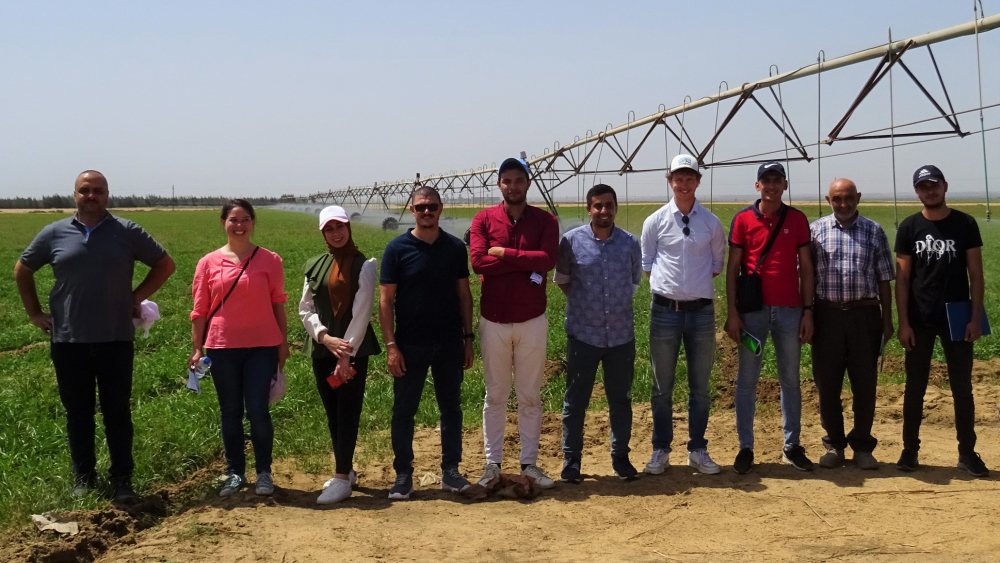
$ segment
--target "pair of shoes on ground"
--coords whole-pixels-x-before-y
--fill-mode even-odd
[[[718,474],[721,470],[720,466],[713,460],[706,449],[702,448],[688,452],[688,465],[703,474]],[[662,474],[669,466],[669,451],[662,449],[654,449],[649,462],[645,467],[644,472],[651,475],[655,475]]]
[[[612,468],[614,473],[620,480],[627,481],[635,480],[639,472],[632,464],[627,455],[623,456],[612,456]],[[581,465],[581,460],[577,458],[565,459],[560,479],[564,482],[577,484],[582,482]]]
[[[247,486],[246,478],[241,475],[234,473],[230,473],[224,481],[222,486],[219,491],[218,496],[223,497],[228,497],[238,492]],[[275,488],[273,482],[273,478],[271,472],[261,472],[257,474],[257,479],[255,485],[255,494],[262,496],[268,496],[273,494]]]
[[[442,468],[441,483],[441,489],[448,492],[461,493],[467,490],[471,485],[469,481],[462,475],[457,467]],[[405,500],[409,499],[413,492],[413,482],[412,473],[398,473],[393,485],[390,489],[387,497],[391,500]]]
[[[800,445],[797,445],[784,449],[782,455],[782,461],[787,464],[791,465],[796,469],[802,471],[812,471],[814,466],[813,462],[806,456],[804,448]],[[739,474],[744,474],[750,471],[753,465],[754,455],[753,450],[749,448],[742,448],[738,453],[735,459],[733,466],[734,471]]]
[[[140,500],[132,486],[130,478],[116,478],[111,480],[110,487],[110,497],[113,503],[128,505],[134,504]],[[96,473],[91,472],[75,475],[71,495],[77,499],[91,492],[98,491],[99,487],[98,479]]]
[[[977,452],[970,452],[972,453],[960,454],[957,465],[958,469],[964,470],[974,477],[985,477],[989,475],[989,470]],[[907,472],[915,471],[919,467],[917,451],[912,449],[904,449],[899,459],[896,464],[897,469]]]
[[[549,489],[555,486],[555,482],[549,477],[535,464],[529,464],[524,466],[521,471],[521,475],[532,479],[536,487],[540,489]],[[500,464],[492,462],[487,462],[484,468],[484,472],[477,484],[484,487],[488,487],[494,483],[500,477],[501,471]]]
[[[353,469],[349,471],[347,479],[342,479],[335,476],[328,480],[323,485],[323,489],[317,500],[317,504],[323,505],[336,503],[342,501],[351,496],[352,490],[357,484],[357,474]]]
[[[826,468],[835,468],[843,466],[846,460],[844,449],[828,447],[826,452],[819,458],[819,466]],[[879,468],[879,462],[871,452],[854,451],[853,461],[856,467],[865,470],[875,470]]]

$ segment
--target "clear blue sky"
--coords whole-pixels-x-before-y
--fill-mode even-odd
[[[889,26],[899,39],[973,20],[972,0],[895,0],[824,2],[452,2],[36,2],[7,0],[0,5],[0,66],[5,74],[0,94],[0,196],[69,193],[77,171],[95,167],[108,175],[113,193],[168,194],[173,184],[179,194],[255,195],[310,192],[391,179],[424,176],[494,163],[523,149],[533,154],[593,130],[625,122],[631,109],[640,117],[680,103],[687,94],[696,99],[716,92],[722,79],[733,85],[766,77],[771,63],[785,71],[815,62],[819,48],[832,58],[885,42]],[[904,189],[913,167],[926,161],[941,163],[955,190],[982,183],[982,156],[979,138],[918,145],[897,151],[897,178]],[[977,104],[973,41],[964,38],[935,48],[958,111]],[[824,161],[821,176],[846,175],[857,178],[864,192],[891,190],[889,151]],[[875,63],[866,63],[839,78],[824,74],[823,133],[833,125]],[[804,139],[816,139],[816,81],[807,79],[785,87],[784,98]],[[720,156],[746,154],[764,137],[772,149],[781,139],[749,118],[719,145]],[[1000,102],[1000,30],[982,35],[986,104]],[[896,74],[898,120],[929,116],[927,104],[910,95]],[[716,193],[741,193],[752,181],[752,168],[741,167],[715,177]],[[887,93],[857,117],[856,132],[888,125]],[[1000,135],[990,133],[991,187],[1000,189]],[[662,174],[630,178],[635,193],[662,191]],[[816,167],[794,168],[792,186],[816,186]],[[714,111],[705,111],[695,139],[702,145],[710,135]],[[1000,0],[983,0],[987,16],[1000,12]],[[964,129],[978,129],[978,115],[962,116]],[[998,109],[987,113],[987,127],[998,125]],[[657,157],[648,164],[663,166],[662,146]],[[843,142],[823,151],[847,150]]]

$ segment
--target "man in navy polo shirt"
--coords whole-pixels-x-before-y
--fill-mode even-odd
[[[418,409],[428,369],[432,370],[436,396],[441,417],[442,489],[459,493],[471,485],[459,471],[462,451],[461,385],[464,371],[473,363],[472,300],[469,284],[468,258],[462,241],[440,229],[439,222],[443,207],[439,193],[433,187],[425,186],[414,190],[410,206],[416,226],[392,240],[383,253],[380,280],[380,322],[387,353],[387,367],[394,378],[391,434],[396,480],[388,495],[393,500],[407,500],[412,492],[414,418]]]
[[[73,495],[79,496],[97,487],[95,444],[95,389],[99,398],[110,459],[109,477],[114,501],[128,503],[137,499],[131,483],[134,464],[132,455],[133,429],[130,406],[133,369],[134,318],[139,318],[140,303],[158,290],[175,270],[174,262],[160,244],[134,222],[114,216],[107,211],[109,194],[107,178],[98,171],[86,170],[77,177],[73,193],[77,211],[73,216],[50,224],[42,229],[21,256],[14,269],[15,279],[22,302],[31,322],[50,336],[50,347],[60,398],[67,414],[67,431],[74,474]],[[35,271],[48,264],[52,266],[55,282],[49,297],[50,314],[41,308],[34,278]],[[151,268],[141,283],[132,289],[134,262],[139,260]]]
[[[740,344],[743,331],[757,339],[763,348],[770,333],[774,344],[781,392],[784,438],[782,460],[803,471],[810,471],[814,466],[799,443],[801,410],[800,376],[799,371],[801,344],[811,341],[813,330],[812,310],[815,287],[808,220],[802,212],[782,203],[782,196],[788,185],[784,168],[780,162],[766,162],[759,167],[755,187],[761,198],[734,216],[730,231],[730,249],[726,275],[728,317],[726,323],[727,336]],[[742,475],[751,469],[754,457],[754,422],[757,384],[760,374],[763,354],[757,354],[741,344],[735,395],[736,420],[740,450],[734,463],[734,470]],[[759,274],[762,284],[763,306],[760,310],[740,312],[737,307],[737,278],[741,272]],[[763,252],[771,235],[776,232],[774,243],[763,258]]]

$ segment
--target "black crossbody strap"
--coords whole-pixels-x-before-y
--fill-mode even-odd
[[[755,266],[752,273],[756,273],[760,266],[765,260],[767,255],[774,243],[783,225],[787,212],[788,207],[782,204],[782,207],[778,222],[771,233],[767,242],[756,262]]]
[[[208,328],[211,320],[216,314],[227,299],[228,299],[235,289],[240,279],[256,254],[260,247],[256,246],[254,250],[248,259],[244,263],[232,285],[220,302],[212,311],[206,319],[205,332],[202,340],[203,344],[207,336]]]

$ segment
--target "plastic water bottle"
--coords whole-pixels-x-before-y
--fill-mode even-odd
[[[194,372],[199,379],[205,376],[210,369],[212,362],[210,356],[202,356],[195,365]]]

